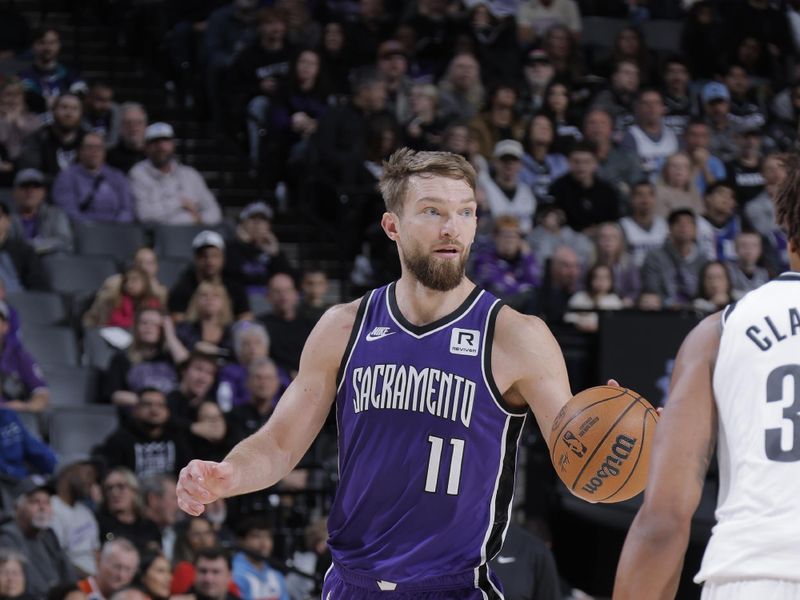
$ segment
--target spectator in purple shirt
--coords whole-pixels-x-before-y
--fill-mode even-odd
[[[50,396],[40,368],[33,358],[25,349],[17,337],[9,334],[10,326],[9,320],[10,312],[8,305],[0,300],[0,382],[0,390],[2,406],[9,409],[28,412],[43,412],[49,404]]]
[[[106,152],[104,139],[98,133],[86,133],[79,146],[77,163],[70,166],[58,175],[54,183],[52,194],[54,203],[62,207],[71,219],[76,222],[106,222],[129,223],[134,220],[133,205],[128,180],[123,172],[105,164]]]
[[[494,222],[493,242],[482,252],[477,251],[473,265],[473,270],[476,284],[484,288],[513,305],[524,305],[540,282],[540,272],[538,263],[523,236],[518,219],[508,214],[496,218]]]

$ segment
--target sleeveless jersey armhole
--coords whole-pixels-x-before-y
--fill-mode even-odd
[[[504,412],[513,416],[525,416],[527,413],[527,407],[518,408],[510,406],[505,400],[497,385],[493,375],[491,364],[496,322],[497,317],[500,311],[505,304],[501,300],[497,300],[492,306],[489,312],[487,319],[486,333],[484,337],[484,346],[483,358],[484,362],[483,366],[486,382],[499,408]]]
[[[355,319],[345,351],[343,354],[337,374],[336,383],[337,394],[341,386],[347,365],[349,362],[356,343],[360,335],[366,316],[367,309],[375,290],[373,290],[363,296],[359,305]]]

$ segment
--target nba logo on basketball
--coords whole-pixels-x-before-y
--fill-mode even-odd
[[[584,455],[587,449],[585,445],[579,440],[576,437],[571,431],[567,430],[564,433],[562,438],[564,442],[576,456],[581,457]]]
[[[450,353],[471,356],[477,356],[479,351],[480,332],[477,330],[454,328],[451,333],[450,348]]]

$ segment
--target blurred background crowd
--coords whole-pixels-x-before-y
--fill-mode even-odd
[[[795,160],[800,112],[800,0],[85,0],[8,0],[0,10],[0,598],[267,598],[301,600],[313,597],[328,566],[325,518],[337,480],[336,425],[330,422],[298,468],[275,488],[213,504],[203,517],[188,519],[175,506],[175,476],[191,457],[218,461],[239,441],[265,423],[296,372],[304,340],[326,308],[400,276],[396,249],[377,225],[384,207],[376,186],[384,159],[401,146],[465,155],[478,173],[479,226],[467,271],[474,281],[520,311],[545,318],[564,348],[574,389],[599,383],[597,342],[611,313],[702,315],[717,310],[787,269],[786,235],[774,222],[773,197]],[[507,554],[530,566],[506,572],[507,598],[574,598],[610,594],[610,574],[574,569],[582,554],[572,541],[585,523],[564,526],[562,502],[543,441],[534,427],[527,436]]]

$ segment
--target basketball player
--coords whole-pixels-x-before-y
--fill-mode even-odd
[[[698,325],[689,335],[678,352],[669,400],[656,432],[644,502],[629,532],[618,566],[614,596],[617,600],[674,598],[689,537],[691,519],[699,502],[706,473],[715,445],[718,451],[720,490],[716,512],[717,522],[695,582],[704,583],[703,600],[787,600],[800,598],[800,377],[800,171],[796,167],[776,201],[777,220],[787,231],[791,272],[784,273]]]
[[[485,563],[500,550],[511,508],[517,446],[527,407],[531,407],[542,431],[549,432],[554,418],[571,396],[563,355],[550,332],[540,319],[519,314],[476,286],[463,275],[476,228],[475,172],[466,160],[451,153],[396,151],[386,164],[380,185],[387,209],[380,222],[387,236],[397,243],[403,274],[398,281],[366,294],[361,300],[332,308],[324,314],[306,342],[298,374],[264,427],[234,448],[221,464],[194,460],[181,473],[177,491],[181,509],[198,516],[213,499],[251,492],[275,484],[297,464],[320,430],[335,399],[339,437],[339,486],[329,520],[330,547],[334,563],[325,580],[324,600],[383,598],[388,590],[405,598],[484,600],[503,597]]]

